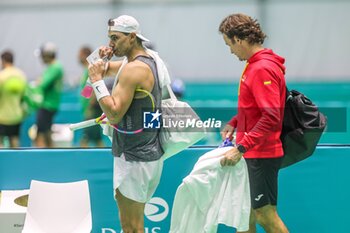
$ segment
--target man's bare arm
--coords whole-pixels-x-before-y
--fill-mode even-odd
[[[103,111],[106,115],[111,124],[118,124],[123,117],[130,106],[132,101],[134,97],[135,91],[140,85],[142,79],[148,74],[146,70],[142,67],[132,65],[128,64],[124,68],[119,78],[118,83],[113,92],[111,96],[107,96],[103,98],[99,101],[101,107]]]

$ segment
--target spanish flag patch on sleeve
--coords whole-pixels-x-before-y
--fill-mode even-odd
[[[267,81],[264,81],[264,85],[270,85],[271,84],[271,80]]]

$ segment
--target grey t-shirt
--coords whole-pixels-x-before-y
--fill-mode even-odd
[[[112,145],[112,151],[113,155],[119,157],[124,154],[126,161],[144,161],[144,162],[157,160],[164,154],[159,139],[159,129],[143,129],[143,131],[134,134],[124,133],[114,130]],[[155,61],[152,58],[144,56],[139,56],[135,59],[146,63],[151,69],[155,80],[153,89],[151,93],[154,99],[155,105],[155,109],[152,108],[152,105],[148,96],[141,98],[134,98],[129,108],[120,123],[117,125],[118,129],[130,132],[143,128],[144,119],[144,112],[161,108],[161,97],[162,95]]]

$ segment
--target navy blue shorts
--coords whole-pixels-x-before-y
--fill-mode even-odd
[[[83,129],[83,136],[82,136],[86,141],[90,142],[90,141],[94,142],[98,142],[98,141],[102,140],[102,129],[99,125],[95,125],[95,126],[88,127]]]
[[[251,205],[253,209],[257,209],[269,204],[275,206],[277,205],[278,183],[278,174],[282,161],[283,156],[279,158],[253,159],[245,159],[247,165],[249,176],[250,187],[251,199]]]
[[[52,111],[45,109],[39,109],[37,113],[37,117],[36,121],[37,129],[38,133],[45,133],[51,131],[51,127],[53,122],[53,118],[56,113],[56,111]]]
[[[8,137],[19,136],[20,132],[20,128],[21,124],[11,125],[4,125],[0,124],[0,136],[6,136]]]

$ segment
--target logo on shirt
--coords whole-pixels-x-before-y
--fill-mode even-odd
[[[154,197],[147,203],[146,203],[144,212],[146,217],[151,221],[155,222],[159,222],[164,220],[168,215],[169,211],[169,207],[166,201],[163,199],[159,197]]]
[[[253,200],[257,201],[261,201],[260,200],[264,195],[265,194],[260,194]]]
[[[155,129],[155,128],[159,129],[161,125],[161,121],[160,118],[161,114],[158,109],[156,112],[144,112],[143,119],[144,124],[144,128],[151,128]]]

